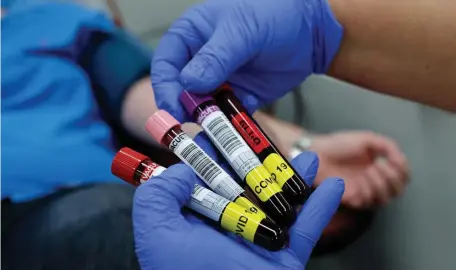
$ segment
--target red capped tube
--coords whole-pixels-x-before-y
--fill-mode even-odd
[[[213,95],[218,106],[229,119],[234,126],[258,157],[259,159],[272,175],[284,192],[285,196],[291,201],[293,205],[299,205],[304,203],[310,195],[311,190],[305,182],[292,166],[279,151],[269,138],[255,121],[248,113],[239,100],[234,94],[228,84],[224,84],[215,91]]]
[[[274,223],[268,219],[250,211],[239,205],[228,200],[206,188],[196,184],[192,192],[190,200],[186,206],[201,215],[214,221],[224,229],[271,251],[275,251],[279,250],[284,246],[287,239],[285,232]],[[112,163],[111,170],[114,175],[131,184],[137,186],[163,173],[166,169],[154,162],[148,157],[128,148],[122,148],[116,155]]]
[[[129,183],[135,186],[138,186],[148,180],[154,176],[160,175],[160,174],[167,169],[163,167],[154,162],[148,157],[129,148],[125,147],[118,151],[114,158],[111,166],[111,170],[112,174]]]

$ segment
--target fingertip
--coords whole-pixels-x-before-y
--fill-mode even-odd
[[[152,80],[152,89],[156,105],[158,109],[164,110],[171,114],[175,118],[182,123],[187,122],[190,118],[184,110],[179,100],[180,94],[183,90],[182,86],[176,81],[173,81],[173,78],[167,78],[163,77],[162,73],[155,71],[151,72]]]
[[[335,177],[331,177],[323,181],[323,183],[318,187],[321,188],[323,189],[321,190],[325,190],[327,189],[332,191],[336,194],[340,194],[340,198],[341,197],[345,190],[345,182],[343,179]]]
[[[242,105],[246,108],[248,113],[252,116],[255,112],[255,111],[262,107],[262,102],[255,96],[244,91],[240,90],[241,91],[236,91],[238,89],[235,87],[233,87],[235,91],[235,94],[241,101]]]
[[[318,171],[319,165],[319,160],[318,156],[315,152],[309,151],[305,151],[299,155],[291,161],[292,166],[296,169],[298,174],[303,178],[307,185],[312,186],[313,182],[315,179]]]

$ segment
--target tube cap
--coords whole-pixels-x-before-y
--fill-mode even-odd
[[[209,95],[200,95],[194,94],[184,90],[180,95],[179,99],[189,114],[192,115],[197,107],[204,103],[204,102],[213,100],[213,98]]]
[[[164,137],[173,127],[180,126],[180,123],[172,116],[167,112],[163,110],[159,110],[152,115],[147,121],[145,126],[150,135],[158,142],[161,143]]]
[[[231,91],[233,90],[231,86],[227,83],[226,82],[224,83],[216,89],[220,90]]]
[[[125,147],[118,151],[113,160],[111,168],[111,172],[116,176],[127,182],[134,184],[134,177],[136,169],[140,164],[143,160],[149,159],[148,157],[129,148]]]

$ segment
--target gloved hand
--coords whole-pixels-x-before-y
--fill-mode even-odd
[[[238,238],[231,234],[221,232],[209,226],[196,217],[189,213],[181,212],[181,208],[188,201],[195,182],[201,184],[190,168],[183,164],[178,164],[171,167],[161,175],[145,183],[138,188],[135,195],[133,211],[134,231],[136,246],[136,252],[142,269],[278,269],[282,268],[291,269],[303,269],[309,258],[313,247],[338,207],[344,190],[343,181],[338,179],[328,179],[314,192],[301,210],[296,222],[290,230],[290,240],[289,247],[278,252],[270,252],[253,244]],[[315,177],[318,166],[317,156],[311,152],[306,152],[297,157],[292,163],[305,180],[312,181]],[[217,155],[204,135],[198,135],[196,142],[215,159]]]
[[[152,63],[152,82],[158,107],[168,111],[181,122],[187,119],[177,97],[184,87],[191,92],[206,93],[212,91],[222,83],[228,81],[249,111],[253,112],[263,103],[269,103],[284,95],[298,85],[312,73],[322,73],[326,72],[339,46],[342,34],[342,28],[331,13],[327,0],[209,0],[190,9],[172,25],[159,44]]]

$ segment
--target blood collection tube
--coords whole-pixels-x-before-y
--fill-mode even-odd
[[[196,212],[218,223],[222,228],[269,250],[274,251],[280,250],[284,245],[286,241],[286,237],[284,231],[271,221],[247,210],[243,207],[226,199],[206,188],[199,185],[195,185],[190,200],[186,206]],[[129,148],[122,148],[116,155],[112,163],[111,170],[113,174],[132,185],[137,186],[159,175],[167,169],[154,162],[148,157]]]
[[[173,117],[165,111],[159,110],[150,117],[146,124],[146,129],[157,141],[166,146],[185,163],[192,168],[199,177],[216,193],[250,210],[251,212],[259,214],[263,218],[267,216],[263,211],[248,199],[244,189],[210,157],[181,129],[181,124]]]
[[[235,127],[258,157],[263,164],[268,170],[284,192],[286,197],[295,205],[303,204],[310,195],[311,190],[301,177],[296,173],[294,169],[260,127],[248,113],[239,100],[234,94],[228,84],[224,84],[215,91],[213,95],[217,104],[223,112],[230,120]]]
[[[272,178],[270,173],[263,165],[255,154],[239,134],[216,104],[214,99],[210,96],[195,95],[185,91],[179,96],[182,103],[190,115],[200,124],[215,146],[223,155],[237,174],[258,198],[261,202],[262,209],[279,224],[285,226],[290,226],[296,218],[296,214],[293,208],[284,196],[282,190],[279,186]]]

